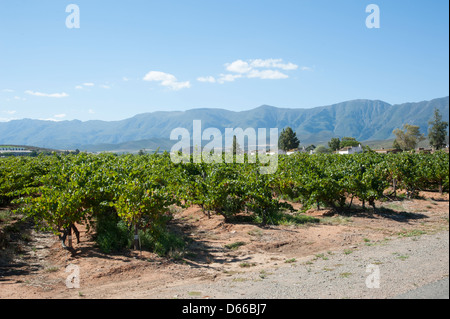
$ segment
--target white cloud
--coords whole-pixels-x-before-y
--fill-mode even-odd
[[[81,85],[79,85],[75,86],[75,89],[80,90],[91,87],[94,87],[95,85],[95,83],[93,83],[87,82],[89,83],[84,83]],[[104,85],[100,85],[100,87],[106,89],[110,89],[111,87],[109,85],[103,84]]]
[[[281,79],[285,79],[289,78],[289,76],[277,70],[251,70],[247,76],[249,78],[254,78],[267,79],[274,80]]]
[[[87,82],[89,83],[84,83],[80,85],[75,86],[75,89],[81,90],[86,88],[87,87],[93,87],[96,85],[93,83]]]
[[[196,80],[203,82],[219,83],[222,84],[226,82],[232,82],[240,78],[246,78],[253,79],[255,78],[267,80],[277,80],[290,78],[286,72],[296,70],[300,67],[292,62],[285,63],[282,59],[259,59],[245,60],[239,59],[233,62],[225,64],[225,68],[230,73],[220,75],[216,80],[213,76],[205,77],[201,77]],[[311,70],[307,69],[302,68],[302,70]]]
[[[10,89],[2,89],[1,92],[10,93],[16,92],[14,90]]]
[[[175,76],[171,74],[157,71],[149,71],[151,72],[147,73],[143,79],[145,81],[149,81],[160,82],[161,85],[169,88],[173,90],[180,90],[186,88],[190,88],[191,86],[189,81],[183,82],[179,82]]]
[[[63,121],[62,120],[53,118],[49,118],[43,119],[45,118],[39,118],[39,120],[44,121],[59,122]]]
[[[7,114],[9,115],[13,115],[17,113],[17,111],[13,110],[9,110],[7,111],[2,111],[1,113]],[[9,121],[14,119],[12,118],[1,118],[0,116],[0,122],[7,122]]]
[[[126,77],[123,77],[122,80],[126,82],[130,81],[130,79]]]
[[[240,73],[242,74],[250,72],[252,69],[249,64],[250,63],[241,60],[237,60],[231,63],[225,64],[227,71],[236,73]]]
[[[216,81],[216,79],[212,76],[208,76],[206,77],[201,77],[197,78],[197,81],[202,82],[215,83]]]
[[[24,93],[31,95],[41,97],[59,98],[64,98],[69,96],[69,95],[63,92],[64,93],[55,93],[51,94],[39,92],[36,92],[28,90]]]
[[[244,76],[240,74],[221,74],[218,80],[216,81],[221,84],[222,84],[226,82],[232,82],[239,78],[241,78]]]
[[[41,118],[38,120],[46,121],[59,122],[63,121],[63,119],[68,115],[64,114],[57,114],[52,117],[50,118]]]
[[[93,109],[89,109],[88,112],[90,114],[95,114],[95,111]]]
[[[278,68],[287,71],[294,70],[298,69],[298,65],[291,63],[283,63],[283,59],[268,59],[264,60],[260,59],[256,59],[254,60],[250,60],[250,65],[254,68]]]

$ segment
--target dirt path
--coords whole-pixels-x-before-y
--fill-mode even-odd
[[[185,234],[188,243],[187,250],[182,254],[173,253],[172,258],[162,258],[147,252],[132,252],[120,255],[105,255],[95,248],[90,235],[82,230],[82,243],[76,246],[77,254],[74,258],[65,252],[52,234],[31,233],[30,240],[23,244],[19,253],[4,266],[0,265],[0,298],[153,298],[329,298],[388,298],[448,276],[449,254],[448,246],[449,212],[448,194],[443,196],[433,193],[423,193],[421,200],[378,203],[379,212],[359,211],[346,215],[328,216],[329,211],[310,211],[306,214],[320,222],[298,225],[289,224],[264,228],[243,222],[228,224],[219,216],[207,217],[196,207],[177,212],[171,226],[176,231]],[[71,273],[65,272],[68,265],[75,265],[79,271],[80,289],[67,289],[65,280]],[[366,287],[366,278],[379,270],[380,288],[370,289]]]
[[[292,262],[289,266],[281,265],[262,270],[239,274],[214,282],[204,282],[196,284],[184,284],[163,289],[156,289],[140,297],[183,298],[246,299],[317,299],[328,298],[336,299],[349,298],[354,299],[391,298],[425,285],[448,277],[449,273],[448,253],[449,249],[449,232],[443,232],[433,235],[424,235],[419,238],[402,238],[370,246],[363,246],[353,249],[326,252],[322,254],[301,258]],[[376,275],[379,279],[379,289],[375,284]],[[133,298],[137,296],[132,294],[128,296]],[[379,276],[374,272],[378,271]]]

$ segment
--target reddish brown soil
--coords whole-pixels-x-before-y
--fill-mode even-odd
[[[236,273],[286,265],[286,260],[314,255],[324,252],[340,250],[399,237],[417,236],[449,229],[449,195],[423,192],[420,199],[382,202],[377,204],[379,211],[359,209],[337,214],[327,210],[310,210],[306,214],[320,219],[320,223],[263,227],[245,222],[226,223],[222,216],[205,216],[197,206],[177,212],[170,226],[174,230],[184,234],[189,240],[186,251],[171,253],[172,258],[160,257],[152,253],[135,251],[119,255],[104,254],[94,247],[92,236],[81,226],[81,244],[73,246],[77,252],[75,258],[62,248],[56,237],[50,234],[31,232],[27,241],[12,253],[6,250],[0,251],[0,298],[139,298],[143,295],[159,298],[158,292],[167,287],[203,281],[213,282],[224,276],[229,276]],[[69,264],[78,265],[80,272],[80,289],[68,289],[65,282],[68,275],[66,268]],[[233,249],[226,245],[242,243]],[[298,209],[299,205],[293,204]]]

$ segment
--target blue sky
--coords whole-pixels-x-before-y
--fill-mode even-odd
[[[162,1],[138,0],[121,1],[89,0],[0,0],[0,121],[24,118],[60,120],[120,120],[144,112],[182,110],[197,108],[223,108],[236,111],[252,109],[264,104],[289,108],[309,108],[355,99],[379,99],[393,104],[426,100],[449,95],[449,4],[447,0],[420,1],[402,0],[226,0],[166,0]],[[366,7],[373,3],[380,7],[380,29],[366,28]],[[80,28],[69,29],[66,25],[68,4],[76,4],[80,10]]]

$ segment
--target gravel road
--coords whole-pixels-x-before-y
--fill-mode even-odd
[[[178,298],[182,299],[197,298],[234,299],[337,299],[345,298],[358,299],[413,298],[448,298],[449,252],[449,231],[434,234],[390,240],[372,245],[366,244],[341,251],[330,251],[286,263],[282,262],[274,268],[262,271],[238,273],[224,279],[209,282],[168,287],[152,293],[160,298]],[[441,289],[443,292],[434,293],[435,289]],[[445,293],[445,279],[447,279],[447,289]],[[417,290],[422,286],[424,290]]]
[[[449,278],[447,277],[446,279],[440,280],[408,292],[395,297],[394,299],[449,299]]]

